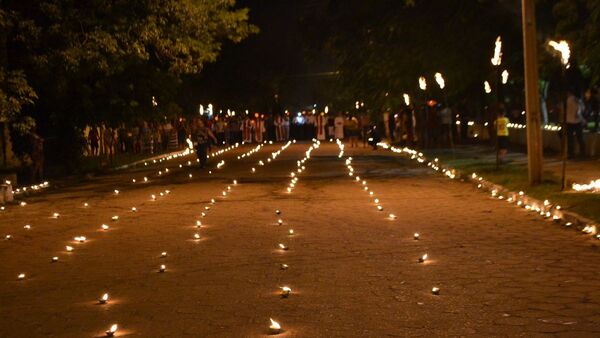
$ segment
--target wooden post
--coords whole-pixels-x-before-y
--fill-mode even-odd
[[[541,182],[543,159],[543,149],[541,127],[541,116],[538,83],[538,73],[537,50],[535,8],[534,0],[522,0],[522,22],[524,53],[525,96],[526,100],[527,138],[529,183],[533,186]]]

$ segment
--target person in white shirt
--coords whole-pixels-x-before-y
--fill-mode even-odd
[[[345,122],[344,118],[341,113],[339,113],[334,120],[335,136],[336,139],[340,139],[340,140],[344,139],[344,122]]]

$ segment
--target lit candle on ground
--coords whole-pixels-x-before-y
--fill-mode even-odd
[[[114,217],[113,215],[111,219],[114,221],[118,221],[119,217],[120,216],[115,215]]]
[[[210,210],[210,207],[209,206],[205,206],[205,210],[208,210],[206,211]]]
[[[134,179],[132,179],[132,183],[136,183],[136,180]]]
[[[280,266],[280,269],[283,270],[287,270],[289,266],[286,264],[282,263]]]
[[[289,192],[290,194],[292,190],[289,186],[287,189],[288,194]]]
[[[389,218],[392,219],[396,219],[397,218],[395,214],[389,214]]]
[[[282,212],[278,209],[274,212],[278,215],[282,214],[280,213]]]
[[[54,263],[58,261],[60,259],[56,256],[55,256],[51,258],[51,262]]]
[[[226,196],[227,194],[227,192],[226,191],[222,191],[222,196]]]
[[[281,332],[281,327],[279,323],[275,321],[271,318],[270,317],[271,324],[269,328],[271,334],[277,334]]]
[[[119,190],[115,189],[114,192],[115,195],[117,195],[121,192]]]
[[[105,332],[106,334],[106,336],[111,337],[116,333],[118,328],[117,324],[113,324],[110,328],[110,329]]]
[[[31,225],[26,225],[25,224],[24,229],[28,230],[31,229]]]
[[[106,293],[99,299],[99,303],[102,304],[106,304],[108,301],[109,297],[108,293]]]
[[[167,256],[167,252],[162,252],[161,255],[161,257],[166,257]]]
[[[109,226],[105,224],[102,224],[101,227],[103,230],[108,230],[109,228]]]
[[[280,249],[285,251],[289,249],[289,247],[282,243],[280,243],[279,246]]]
[[[206,213],[205,212],[201,212],[201,216],[203,219],[206,215]]]
[[[83,204],[84,207],[88,207],[89,205],[87,202]]]
[[[413,237],[415,241],[416,240],[419,240],[420,238],[420,237],[419,233],[414,233]]]
[[[25,205],[26,207],[27,203],[23,201],[21,203],[20,201],[20,206],[24,207]]]
[[[137,212],[137,208],[136,207],[132,207],[131,210],[133,212]]]
[[[379,203],[379,199],[377,198],[375,198],[374,201],[375,204],[378,204]]]
[[[74,237],[74,240],[80,243],[82,243],[86,241],[86,237],[84,236],[76,236],[78,237]]]
[[[160,273],[162,273],[166,271],[166,267],[163,263],[163,265],[160,265],[159,270]]]
[[[280,225],[284,224],[283,223],[283,220],[282,219],[278,219],[277,223]]]
[[[425,254],[418,259],[419,263],[422,263],[426,261],[428,257],[428,256],[429,255]]]
[[[65,247],[68,252],[69,252],[73,251],[73,247],[69,246],[67,246]]]
[[[60,216],[60,214],[56,212],[54,212],[52,216],[54,218],[59,218]]]
[[[190,179],[191,178],[194,176],[191,174],[188,175]]]
[[[214,198],[211,199],[211,204],[215,204],[216,202]]]
[[[433,295],[439,295],[440,291],[441,290],[437,287],[433,287],[431,291]]]
[[[383,211],[383,207],[381,205],[377,205],[378,212],[379,211]]]
[[[199,228],[203,225],[202,224],[201,221],[197,220],[196,223],[196,227]]]
[[[153,194],[152,193],[151,198],[153,201],[156,200],[156,196]]]
[[[236,185],[237,185],[237,180],[233,180],[233,184]]]
[[[20,274],[16,277],[20,280],[25,279],[26,275],[23,273]]]
[[[288,232],[289,235],[294,235],[294,230],[293,229],[289,229]]]
[[[285,286],[280,289],[282,289],[281,293],[281,297],[284,298],[288,298],[292,291],[290,287],[286,286]]]
[[[197,233],[195,234],[194,235],[194,239],[199,240],[200,239],[200,235]]]

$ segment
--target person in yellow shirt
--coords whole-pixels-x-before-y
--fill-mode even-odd
[[[505,115],[504,110],[501,110],[496,121],[496,127],[498,147],[498,159],[501,164],[508,151],[509,143],[509,137],[508,139],[509,133],[508,124],[510,123],[509,119]]]

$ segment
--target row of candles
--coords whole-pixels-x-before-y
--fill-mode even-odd
[[[65,247],[65,251],[69,254],[75,250],[74,244],[84,244],[88,239],[86,236],[80,235],[73,238],[73,244],[67,245]],[[212,157],[218,156],[223,154],[238,147],[240,144],[236,144],[209,155]],[[171,190],[165,190],[155,194],[150,194],[150,201],[156,201],[159,196],[162,197],[170,194]],[[158,163],[177,158],[184,155],[173,155],[165,156],[163,159],[153,160],[153,163]],[[118,324],[114,324],[105,332],[107,336],[114,336],[118,328]],[[97,300],[101,304],[106,304],[109,300],[109,293],[105,293]],[[24,273],[21,273],[17,275],[17,280],[24,280],[28,276]],[[111,227],[107,224],[103,224],[99,227],[104,231],[108,231]],[[53,212],[50,217],[54,219],[59,219],[61,215],[57,212]],[[59,256],[54,256],[50,258],[51,263],[55,263],[59,261]],[[117,222],[121,218],[117,215],[113,215],[110,219],[114,222]],[[159,268],[159,272],[163,272],[167,269],[163,263]],[[117,189],[113,189],[113,195],[119,195],[122,193]],[[83,208],[89,208],[90,206],[88,202],[83,202]],[[130,212],[134,213],[138,211],[137,207],[132,207]],[[31,225],[28,224],[23,227],[27,230],[31,230]],[[9,240],[12,239],[12,235],[6,235],[5,239]],[[168,253],[162,252],[160,257],[166,257]],[[26,206],[26,202],[22,201],[19,205]],[[142,181],[148,182],[147,177]],[[191,165],[190,160],[187,165]],[[164,170],[168,173],[168,168]],[[233,184],[237,184],[236,179]],[[159,177],[161,172],[159,171]]]
[[[313,143],[305,152],[304,157],[296,162],[296,169],[290,172],[290,181],[286,189],[287,194],[291,194],[298,183],[299,177],[306,169],[305,163],[310,160],[312,151],[320,147],[320,141],[313,139]],[[276,335],[282,332],[282,328],[281,324],[272,318],[270,318],[270,322],[269,331],[271,335]],[[291,287],[284,285],[280,287],[280,298],[288,298],[292,293]],[[275,210],[275,214],[278,219],[276,224],[280,226],[284,225],[284,221],[280,217],[282,212],[278,209]],[[278,249],[284,252],[289,251],[289,246],[283,243],[278,243]],[[287,236],[291,239],[295,234],[294,229],[290,228],[287,231]],[[279,263],[280,270],[285,271],[290,267],[285,263]],[[286,148],[290,145],[290,141],[285,146]]]
[[[502,191],[495,185],[476,173],[473,173],[467,177],[469,181],[476,185],[478,189],[489,191],[491,197],[500,200],[504,200],[508,202],[538,215],[543,219],[549,219],[555,222],[560,223],[567,227],[572,227],[572,222],[565,221],[561,206],[546,199],[541,203],[526,195],[524,191],[515,192],[511,191]],[[460,175],[455,169],[444,167],[437,158],[430,161],[421,152],[408,148],[398,148],[382,142],[377,145],[395,153],[404,155],[413,160],[421,164],[426,163],[427,167],[439,172],[450,179],[454,179]],[[589,234],[600,240],[600,234],[598,234],[596,225],[588,224],[583,227],[582,232]]]
[[[291,144],[296,142],[296,140],[291,140],[286,143],[278,150],[274,152],[272,152],[270,156],[266,159],[266,163],[269,163],[274,160],[284,151],[288,148]],[[265,161],[261,160],[257,163],[260,167],[265,165]],[[256,168],[252,166],[251,171],[252,174],[256,173]]]
[[[383,212],[384,208],[382,204],[380,199],[375,195],[374,191],[370,189],[366,180],[355,174],[354,168],[352,165],[353,157],[345,157],[345,164],[348,171],[348,176],[355,182],[360,184],[363,191],[367,193],[372,200],[373,204],[378,212]],[[336,142],[340,151],[337,158],[344,159],[344,151],[345,145],[338,139]],[[416,259],[418,263],[425,263],[428,259],[428,254],[426,253]],[[440,295],[440,288],[437,286],[433,286],[430,292],[434,295]],[[387,219],[393,221],[397,219],[396,215],[392,213],[388,213]],[[419,233],[415,232],[413,235],[413,240],[418,241],[421,237]]]

